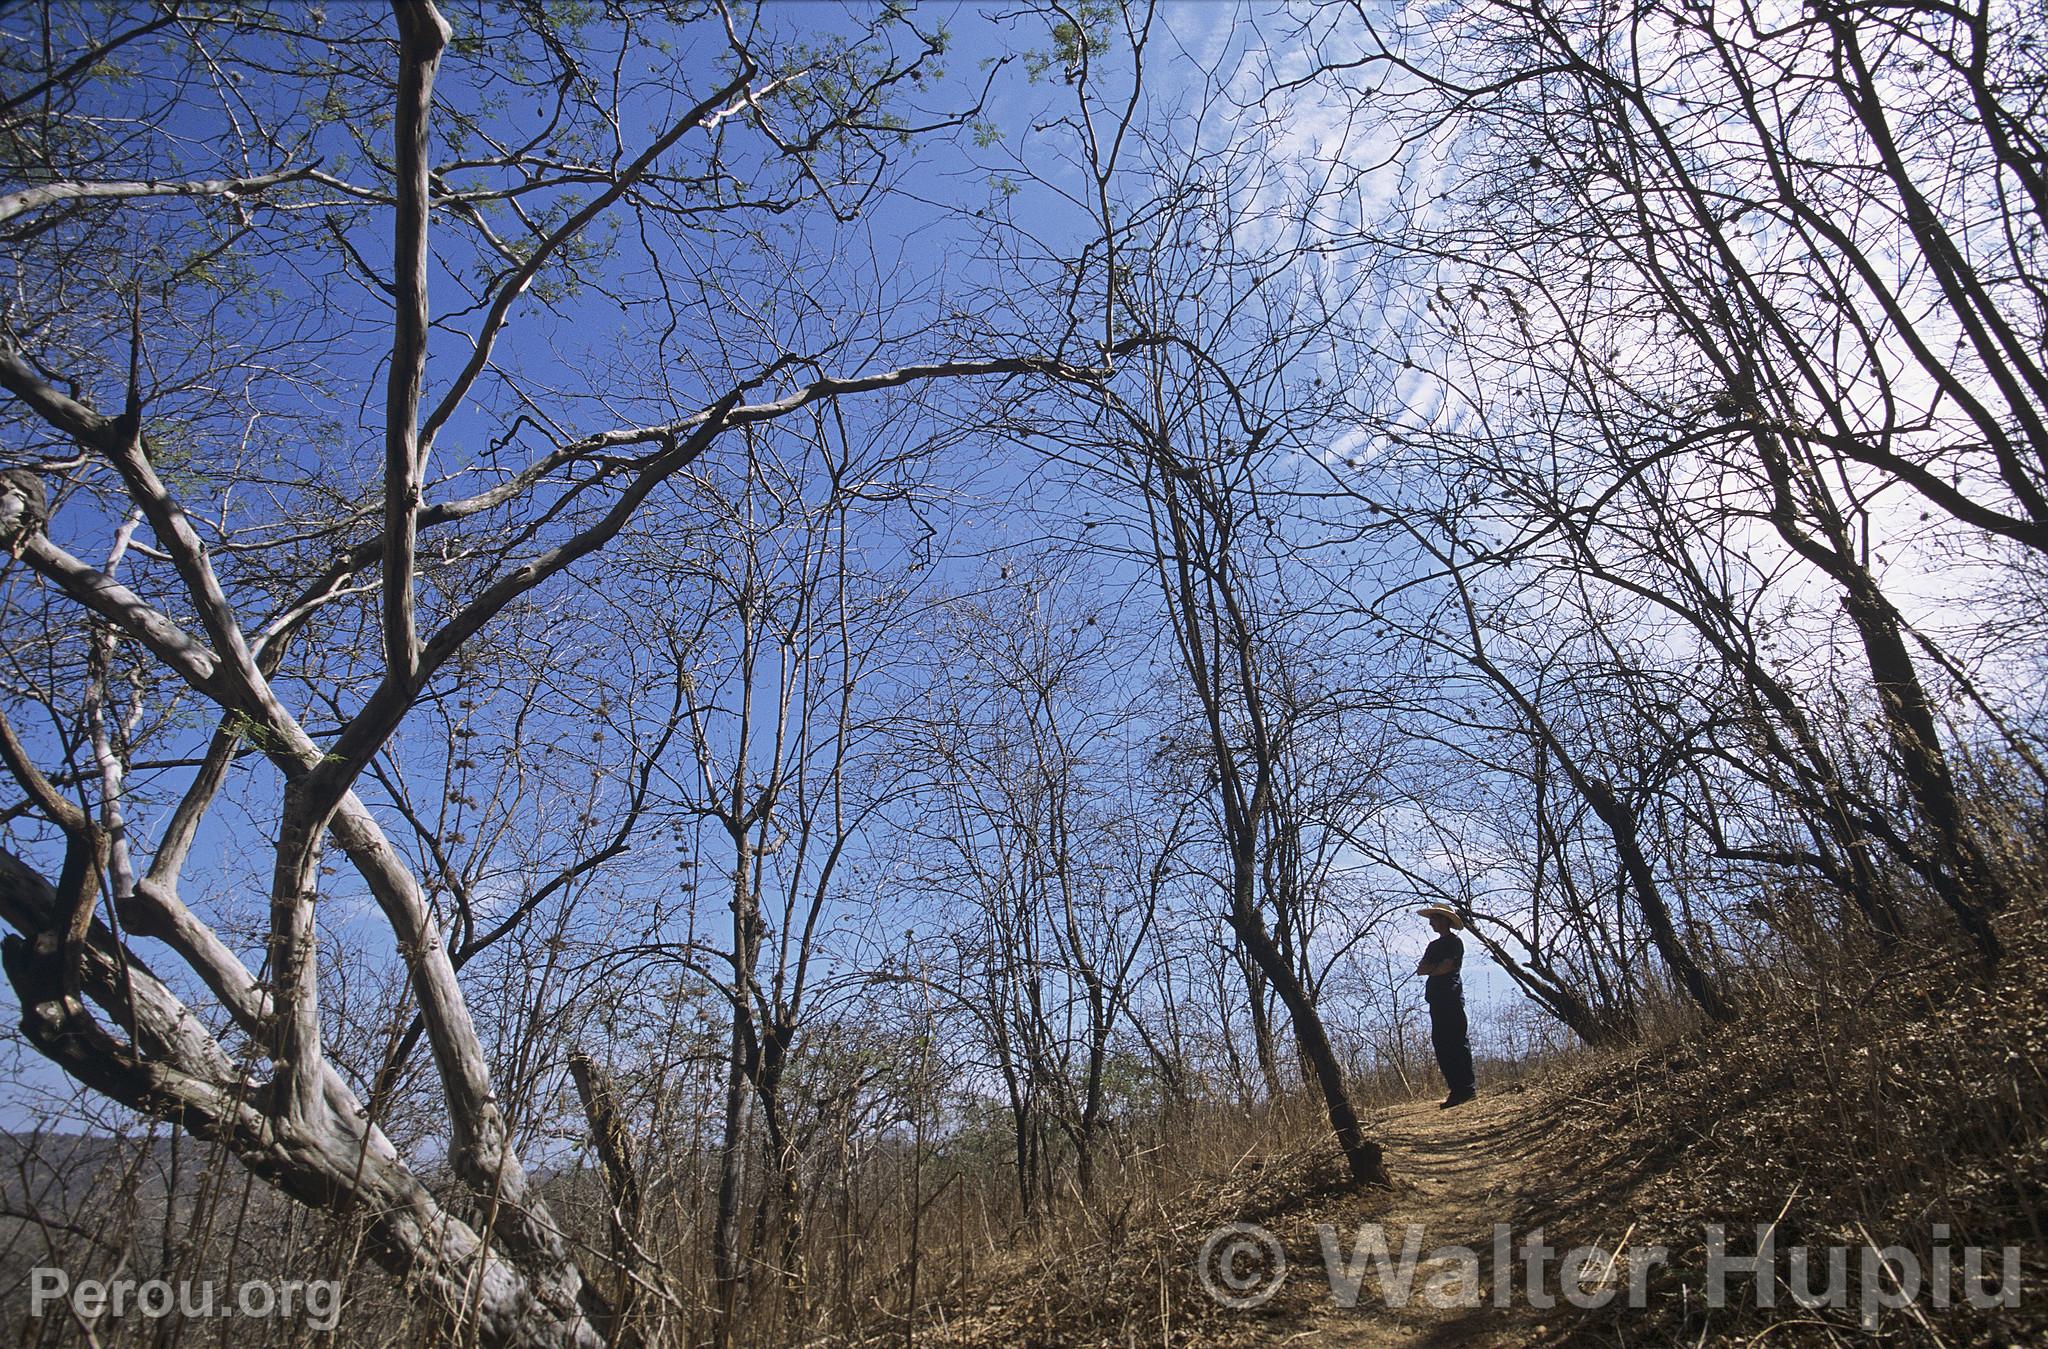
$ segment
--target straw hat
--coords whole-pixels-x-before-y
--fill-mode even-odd
[[[1465,927],[1464,919],[1454,910],[1442,905],[1427,905],[1419,908],[1419,914],[1427,918],[1442,918],[1454,929],[1461,929]]]

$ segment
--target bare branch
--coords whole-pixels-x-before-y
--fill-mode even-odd
[[[430,0],[403,0],[395,5],[401,57],[394,136],[396,147],[396,208],[394,213],[393,344],[386,388],[383,485],[384,549],[383,636],[387,671],[398,682],[409,681],[417,656],[413,567],[417,516],[421,500],[422,442],[417,423],[427,353],[430,174],[428,160],[429,121],[435,76],[450,30]]]
[[[180,181],[114,181],[100,182],[66,181],[44,183],[0,196],[0,224],[26,213],[61,203],[84,200],[122,200],[144,198],[222,198],[230,201],[259,194],[277,185],[306,179],[315,175],[313,165],[245,178]]]

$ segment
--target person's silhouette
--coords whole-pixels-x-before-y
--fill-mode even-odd
[[[1437,935],[1424,952],[1415,972],[1426,977],[1425,997],[1430,1010],[1433,1048],[1450,1093],[1440,1108],[1454,1107],[1475,1099],[1476,1087],[1460,973],[1464,946],[1453,930],[1464,925],[1461,915],[1448,907],[1432,905],[1421,908]]]

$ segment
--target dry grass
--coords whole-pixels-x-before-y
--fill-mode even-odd
[[[1921,947],[1858,963],[1838,956],[1824,967],[1777,972],[1750,1013],[1734,1026],[1694,1032],[1559,1075],[1543,1086],[1555,1116],[1550,1145],[1558,1167],[1574,1176],[1547,1213],[1529,1214],[1558,1233],[1592,1233],[1634,1223],[1632,1242],[1668,1246],[1671,1258],[1643,1312],[1605,1311],[1564,1335],[1573,1343],[1787,1343],[2026,1344],[2048,1342],[2048,1305],[2041,1297],[2048,1209],[2048,917],[2035,908],[2002,922],[2010,954],[1989,977],[1952,949]],[[1903,1246],[1930,1272],[1933,1248],[1987,1247],[1992,1270],[2009,1244],[2023,1252],[2020,1306],[1986,1311],[1968,1307],[1959,1283],[1950,1308],[1933,1306],[1931,1287],[1911,1308],[1881,1309],[1875,1325],[1861,1325],[1863,1248]],[[1756,1224],[1771,1225],[1783,1280],[1791,1247],[1848,1248],[1847,1308],[1800,1308],[1781,1281],[1773,1308],[1757,1306],[1753,1280],[1729,1280],[1738,1297],[1719,1310],[1703,1306],[1707,1225],[1724,1225],[1731,1255],[1754,1254]],[[1815,1284],[1827,1286],[1820,1248],[1814,1250]]]
[[[2048,1344],[2048,1307],[2039,1295],[2048,1245],[2048,917],[2038,906],[2001,921],[2010,956],[1989,976],[1933,938],[1884,956],[1812,940],[1752,979],[1746,1016],[1733,1026],[1699,1029],[1666,1017],[1654,1038],[1628,1051],[1551,1055],[1519,1067],[1520,1093],[1502,1093],[1509,1069],[1489,1064],[1482,1087],[1512,1119],[1531,1156],[1498,1217],[1524,1234],[1540,1224],[1555,1249],[1616,1237],[1670,1249],[1646,1309],[1531,1315],[1511,1311],[1492,1332],[1552,1344]],[[813,1265],[818,1292],[804,1306],[754,1302],[734,1329],[740,1344],[1207,1346],[1277,1341],[1299,1333],[1314,1308],[1292,1296],[1246,1312],[1221,1309],[1195,1279],[1195,1256],[1207,1234],[1230,1222],[1256,1222],[1297,1238],[1314,1219],[1377,1213],[1386,1200],[1352,1192],[1316,1104],[1298,1097],[1251,1111],[1216,1104],[1149,1121],[1105,1166],[1096,1194],[1085,1200],[1069,1186],[1050,1216],[1027,1226],[1003,1215],[1007,1172],[994,1160],[927,1184],[923,1254],[903,1259],[905,1206],[881,1194],[843,1298],[836,1266]],[[1736,1253],[1747,1253],[1753,1224],[1773,1224],[1779,1248],[1902,1245],[1926,1264],[1932,1246],[2022,1249],[2025,1294],[2016,1308],[1918,1307],[1885,1311],[1873,1329],[1859,1326],[1860,1272],[1852,1255],[1847,1308],[1758,1307],[1748,1295],[1722,1310],[1702,1307],[1707,1225],[1725,1225]],[[363,1265],[343,1226],[312,1222],[205,1155],[199,1164],[236,1239],[186,1258],[197,1272],[225,1276],[261,1249],[265,1272],[343,1279],[348,1289],[347,1343],[412,1344],[431,1332],[397,1289]],[[4,1252],[19,1267],[58,1257],[81,1271],[148,1254],[162,1199],[134,1204],[124,1221],[85,1235],[13,1221]],[[305,1325],[242,1326],[237,1343],[320,1343]],[[1359,1084],[1366,1114],[1411,1100],[1398,1079]],[[202,1180],[140,1184],[114,1176],[92,1187],[130,1195],[167,1194]],[[135,1322],[101,1328],[104,1343],[144,1343],[159,1328]],[[656,1341],[681,1344],[706,1320],[681,1309]],[[689,1214],[663,1211],[676,1225],[676,1275],[689,1269]],[[146,1145],[107,1156],[131,1170],[158,1155]],[[1313,1239],[1290,1240],[1290,1257],[1313,1265]],[[45,1342],[63,1342],[74,1327],[42,1323]]]
[[[1244,1311],[1220,1307],[1196,1278],[1197,1257],[1208,1235],[1230,1223],[1255,1223],[1273,1229],[1297,1264],[1314,1249],[1314,1237],[1301,1238],[1311,1219],[1385,1203],[1384,1191],[1359,1195],[1332,1140],[1319,1103],[1302,1095],[1254,1112],[1221,1109],[1203,1112],[1125,1168],[1117,1184],[1088,1205],[1072,1201],[1055,1219],[1012,1233],[1008,1246],[951,1278],[921,1309],[915,1342],[978,1349],[1000,1346],[1217,1346],[1261,1342],[1302,1309],[1290,1296]],[[1482,1090],[1492,1093],[1583,1055],[1552,1056],[1535,1065],[1483,1065]],[[1369,1124],[1375,1110],[1414,1104],[1409,1093],[1392,1081],[1365,1082],[1356,1095]],[[901,1320],[871,1322],[856,1344],[903,1343]]]
[[[2048,915],[2035,908],[2002,921],[2011,954],[1990,976],[1934,938],[1885,956],[1814,945],[1804,962],[1774,966],[1751,987],[1747,1014],[1733,1026],[1688,1029],[1675,1020],[1650,1041],[1625,1051],[1552,1057],[1529,1075],[1518,1115],[1534,1146],[1527,1185],[1500,1217],[1524,1235],[1540,1225],[1554,1249],[1615,1240],[1669,1248],[1644,1308],[1506,1314],[1501,1327],[1535,1344],[2048,1344],[2048,1301],[2041,1298],[2048,1210]],[[1347,1180],[1314,1109],[1298,1100],[1258,1116],[1218,1113],[1163,1144],[1157,1166],[1130,1169],[1091,1206],[1078,1203],[945,1280],[923,1307],[915,1339],[944,1345],[1209,1345],[1286,1338],[1303,1307],[1284,1298],[1251,1313],[1220,1310],[1193,1278],[1194,1256],[1207,1232],[1239,1220],[1285,1229],[1297,1216],[1334,1211]],[[1933,1249],[1987,1248],[1994,1273],[2006,1245],[2021,1248],[2023,1292],[2018,1307],[1970,1308],[1959,1280],[1945,1309],[1926,1290],[1911,1308],[1881,1308],[1873,1326],[1860,1324],[1862,1246],[1904,1246],[1930,1271]],[[1710,1223],[1727,1230],[1731,1255],[1752,1254],[1756,1224],[1773,1225],[1782,1282],[1793,1246],[1848,1248],[1846,1307],[1799,1308],[1781,1281],[1773,1309],[1756,1305],[1753,1282],[1732,1278],[1730,1306],[1705,1307],[1705,1235]],[[865,1326],[859,1342],[901,1342],[901,1320]]]
[[[1186,1120],[1181,1138],[1133,1158],[1114,1185],[1090,1203],[1071,1202],[1054,1218],[1018,1232],[969,1270],[959,1267],[923,1308],[915,1337],[923,1343],[955,1346],[1185,1344],[1214,1328],[1220,1310],[1194,1281],[1191,1257],[1206,1234],[1223,1224],[1283,1212],[1350,1183],[1323,1123],[1305,1101],[1292,1100],[1255,1112],[1214,1110]],[[859,1343],[902,1342],[901,1323],[868,1325]]]

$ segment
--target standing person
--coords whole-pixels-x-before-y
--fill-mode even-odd
[[[1475,1073],[1471,1054],[1461,978],[1463,945],[1453,930],[1465,926],[1459,914],[1446,906],[1432,905],[1420,909],[1436,933],[1417,966],[1415,973],[1426,976],[1425,996],[1430,1011],[1433,1045],[1449,1094],[1439,1108],[1452,1108],[1476,1099]]]

